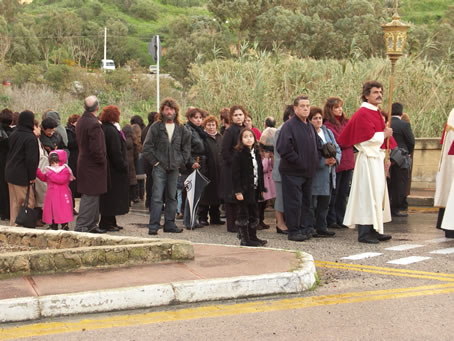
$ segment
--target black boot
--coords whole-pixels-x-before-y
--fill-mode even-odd
[[[68,223],[65,223],[61,225],[61,229],[67,231],[69,230]]]
[[[357,225],[358,231],[358,241],[362,243],[374,244],[378,244],[380,242],[379,241],[373,233],[373,229],[372,225]]]
[[[240,239],[240,245],[243,246],[251,246],[253,247],[262,246],[258,241],[254,241],[250,239],[249,233],[248,231],[248,227],[247,225],[245,226],[238,226],[238,232]]]
[[[58,230],[58,224],[56,224],[52,223],[54,224],[50,224],[48,229],[51,230]]]
[[[260,246],[263,246],[267,244],[267,240],[262,240],[257,237],[257,231],[256,229],[258,224],[250,223],[248,226],[249,239],[252,241],[254,241],[260,243]]]

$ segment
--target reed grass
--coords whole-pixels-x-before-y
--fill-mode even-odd
[[[220,108],[238,104],[245,106],[253,118],[255,126],[262,128],[265,116],[274,116],[280,122],[285,105],[292,103],[293,98],[300,94],[304,93],[310,96],[311,104],[323,107],[326,99],[331,96],[340,96],[344,101],[344,110],[349,117],[358,109],[361,103],[360,96],[363,83],[368,80],[378,80],[385,86],[383,109],[387,112],[388,104],[388,84],[391,68],[389,61],[380,57],[360,60],[322,60],[304,59],[251,50],[244,56],[235,60],[216,59],[203,65],[192,65],[191,76],[194,83],[188,94],[188,103],[204,108],[215,115]],[[449,113],[454,106],[454,69],[448,63],[433,64],[427,60],[402,57],[396,65],[393,102],[401,102],[404,106],[404,111],[409,114],[415,135],[419,137],[433,137],[440,136]]]

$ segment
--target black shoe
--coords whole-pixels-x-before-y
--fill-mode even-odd
[[[332,224],[331,223],[328,227],[328,228],[333,229],[341,229],[344,227],[335,223]]]
[[[373,237],[365,237],[367,238],[359,239],[357,240],[361,243],[374,244],[378,244],[379,242],[379,240]]]
[[[179,233],[183,232],[183,229],[178,228],[177,226],[172,226],[174,227],[164,227],[163,231],[169,233]]]
[[[100,229],[111,232],[117,232],[121,229],[119,229],[115,226],[100,226]]]
[[[148,234],[151,235],[157,235],[158,234],[158,230],[153,229],[149,229]]]
[[[276,233],[279,234],[283,234],[288,235],[288,231],[287,229],[285,230],[280,229],[277,225],[276,227]]]
[[[62,223],[61,229],[67,231],[69,230],[68,223],[64,223],[63,225]]]
[[[259,222],[259,223],[256,229],[259,230],[269,229],[270,227],[270,225],[266,224],[263,221]]]
[[[313,237],[333,237],[335,234],[335,232],[332,232],[325,228],[326,229],[320,229],[316,231],[316,235]]]
[[[393,236],[385,234],[381,234],[375,231],[374,237],[380,241],[387,241],[393,238],[391,237]]]
[[[91,229],[88,231],[89,233],[102,234],[107,232],[106,230],[102,229],[97,226],[95,226],[95,227]]]
[[[199,222],[199,224],[203,226],[207,226],[210,225],[207,220],[203,219],[200,219]]]
[[[58,230],[58,224],[50,224],[48,228],[46,229],[51,230]]]
[[[288,240],[300,242],[300,241],[304,241],[308,239],[308,237],[307,235],[300,232],[295,232],[297,233],[288,233]]]
[[[225,223],[226,222],[220,219],[217,220],[210,220],[210,224],[215,225],[224,225]]]
[[[408,215],[409,214],[398,211],[395,211],[397,212],[392,212],[392,216],[397,217],[408,217]]]
[[[125,229],[121,226],[115,225],[114,227],[118,229],[118,230],[122,230]]]

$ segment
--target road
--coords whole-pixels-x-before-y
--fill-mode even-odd
[[[454,326],[450,321],[454,308],[454,240],[445,239],[443,232],[434,228],[436,217],[434,212],[424,213],[419,210],[410,213],[409,218],[400,218],[385,226],[385,230],[393,235],[393,240],[375,245],[360,244],[356,242],[356,230],[339,230],[333,239],[314,239],[302,243],[290,242],[272,230],[260,231],[258,236],[268,239],[270,247],[301,250],[314,255],[320,279],[318,288],[300,295],[258,298],[238,301],[215,302],[193,305],[95,315],[80,316],[28,323],[7,324],[0,331],[0,340],[19,338],[26,340],[269,340],[452,340],[454,336]],[[225,227],[217,226],[165,236],[200,242],[239,244],[234,235],[226,232]],[[124,234],[140,236],[146,236],[147,229],[140,226],[147,223],[147,216],[138,209],[132,214],[120,218],[119,222],[125,226]]]

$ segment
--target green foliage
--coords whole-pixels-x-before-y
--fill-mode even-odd
[[[117,70],[110,72],[106,73],[105,79],[106,79],[107,84],[110,84],[113,88],[118,90],[120,91],[130,86],[132,76],[130,72],[124,69],[117,69]]]
[[[44,77],[48,84],[53,88],[57,90],[62,90],[67,89],[71,81],[71,68],[66,65],[49,65],[48,69],[44,75]]]
[[[355,61],[327,59],[319,61],[312,59],[300,59],[282,54],[277,58],[271,54],[250,49],[240,60],[214,60],[202,65],[193,65],[191,73],[194,84],[189,92],[189,102],[194,106],[202,107],[212,113],[218,112],[220,108],[232,106],[235,102],[244,105],[252,115],[257,126],[262,126],[265,116],[273,116],[281,120],[283,109],[298,95],[304,93],[310,95],[312,105],[323,106],[326,99],[331,96],[340,96],[344,101],[344,111],[350,115],[360,107],[360,93],[362,84],[367,80],[375,79],[387,86],[390,70],[390,63],[386,59],[376,58]],[[428,61],[402,57],[397,64],[394,100],[403,103],[412,120],[412,125],[417,136],[436,136],[440,134],[447,116],[454,105],[454,71],[448,63],[434,64]],[[387,108],[387,103],[382,107]]]
[[[155,20],[158,18],[159,14],[159,9],[157,5],[156,5],[152,2],[145,0],[136,0],[129,10],[135,17],[148,20]]]
[[[10,69],[9,74],[9,78],[12,83],[20,87],[28,82],[33,83],[38,83],[38,84],[43,82],[42,75],[43,70],[40,66],[31,64],[27,64],[17,63]]]

